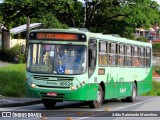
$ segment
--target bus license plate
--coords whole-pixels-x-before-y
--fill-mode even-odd
[[[47,95],[48,96],[57,96],[57,93],[52,92],[48,92]]]

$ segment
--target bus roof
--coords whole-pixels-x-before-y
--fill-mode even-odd
[[[89,38],[95,38],[99,40],[105,41],[109,41],[121,43],[132,44],[138,45],[147,46],[151,47],[153,45],[150,43],[137,41],[124,38],[121,37],[117,35],[113,34],[108,34],[96,33],[90,32],[85,29],[70,28],[68,29],[38,29],[30,31],[32,32],[60,32],[75,33],[82,33],[88,36],[86,37]]]
[[[111,34],[112,35],[107,34],[109,35],[101,34],[98,33],[98,34],[95,33],[91,33],[91,36],[93,36],[93,38],[96,38],[100,40],[109,41],[121,43],[133,44],[138,45],[146,46],[150,46],[151,48],[152,44],[147,42],[142,42],[129,39],[120,37],[116,37]]]

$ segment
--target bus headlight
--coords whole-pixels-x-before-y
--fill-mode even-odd
[[[36,88],[36,84],[29,82],[27,82],[30,87],[35,88]]]
[[[70,89],[72,90],[76,90],[76,87],[75,86],[71,86]]]
[[[31,87],[34,88],[37,86],[35,84],[31,84]]]

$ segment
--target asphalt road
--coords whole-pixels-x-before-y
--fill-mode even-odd
[[[91,109],[86,103],[78,102],[72,102],[64,101],[66,102],[56,104],[56,108],[51,110],[47,109],[41,104],[27,106],[17,107],[4,108],[0,108],[1,113],[1,115],[3,111],[3,115],[4,117],[7,113],[4,111],[7,111],[10,115],[10,112],[12,117],[10,117],[0,118],[2,120],[22,120],[20,119],[29,120],[82,120],[86,119],[93,120],[100,120],[98,119],[107,120],[105,119],[114,120],[112,119],[117,120],[121,119],[126,120],[138,120],[136,119],[143,120],[156,120],[160,119],[160,97],[144,96],[138,96],[136,102],[132,103],[128,103],[117,101],[105,101],[105,102],[101,108],[95,109]]]

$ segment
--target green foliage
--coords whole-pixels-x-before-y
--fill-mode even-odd
[[[160,74],[160,66],[154,66],[152,71],[153,73],[157,73]]]
[[[154,23],[160,23],[160,18],[159,14],[160,12],[158,9],[159,5],[157,3],[150,0],[145,0],[141,1],[135,0],[128,0],[122,1],[124,0],[119,1],[113,0],[103,0],[99,2],[99,0],[95,0],[90,2],[89,0],[85,0],[87,4],[87,13],[86,11],[87,16],[86,27],[89,28],[90,31],[99,32],[109,34],[118,34],[121,36],[129,38],[133,38],[132,32],[133,33],[135,29],[135,28],[140,27],[148,28]]]
[[[67,24],[63,24],[57,19],[53,13],[49,13],[45,14],[42,18],[35,18],[31,19],[31,22],[37,22],[45,24],[43,26],[43,28],[67,28],[68,27]]]
[[[77,0],[49,0],[45,1],[39,0],[5,0],[5,2],[0,5],[1,14],[0,14],[3,18],[2,20],[8,28],[16,27],[19,25],[25,24],[28,16],[32,22],[40,22],[44,23],[44,28],[58,28],[77,27],[84,27],[88,29],[93,32],[98,32],[108,34],[118,34],[123,37],[131,38],[132,40],[135,28],[140,27],[149,28],[152,24],[156,23],[160,24],[160,17],[159,5],[155,1],[149,0],[120,0],[119,1],[115,0],[85,0],[85,6]]]
[[[0,24],[4,24],[3,17],[4,16],[0,15]]]
[[[154,56],[160,56],[160,44],[154,44],[152,45],[153,51]]]
[[[148,42],[148,39],[146,37],[142,36],[139,37],[135,40],[142,42]]]
[[[160,96],[160,82],[153,81],[152,83],[152,87],[153,86],[151,91],[145,94],[142,95],[147,96]]]
[[[13,62],[24,63],[25,62],[25,58],[24,54],[22,54],[21,48],[23,47],[20,45],[15,45],[15,46],[9,49],[3,48],[2,49],[1,51],[0,49],[0,59],[4,61]],[[15,57],[18,57],[17,59],[19,60],[17,61],[15,61]]]
[[[1,82],[0,87],[0,95],[4,96],[13,97],[24,97],[25,91],[25,72],[26,72],[25,68],[25,64],[14,64],[12,65],[0,68],[0,84]]]
[[[3,20],[5,20],[5,26],[9,28],[16,27],[19,25],[24,24],[26,23],[27,17],[32,18],[41,18],[52,9],[54,12],[54,7],[55,9],[58,3],[56,2],[58,1],[54,1],[48,0],[50,1],[34,0],[17,0],[13,1],[9,0],[5,0],[5,2],[1,4],[0,3],[0,8],[2,16],[3,16]],[[14,24],[17,23],[17,25]]]
[[[82,3],[77,0],[57,0],[60,2],[61,6],[57,7],[58,8],[54,11],[53,12],[55,15],[59,20],[60,21],[63,23],[67,24],[70,27],[83,27],[84,19],[84,7],[82,7]]]

